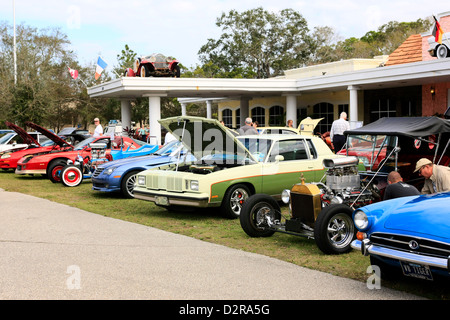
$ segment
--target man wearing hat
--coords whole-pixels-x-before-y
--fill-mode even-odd
[[[441,165],[436,165],[432,163],[429,159],[423,158],[417,162],[415,171],[425,178],[424,186],[421,191],[421,194],[430,194],[440,192],[450,191],[450,167],[446,167]]]

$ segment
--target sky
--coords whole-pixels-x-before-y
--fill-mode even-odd
[[[188,68],[195,67],[198,63],[198,52],[202,45],[206,44],[209,38],[218,39],[223,31],[216,24],[217,18],[233,9],[240,12],[260,7],[276,13],[283,9],[290,8],[300,12],[307,22],[310,30],[317,26],[331,26],[341,38],[361,37],[367,32],[373,30],[390,21],[407,22],[450,11],[450,2],[446,0],[411,0],[407,1],[389,0],[368,1],[356,0],[319,0],[315,1],[299,0],[188,0],[157,1],[151,0],[62,0],[0,0],[0,21],[13,25],[13,8],[15,7],[16,25],[23,24],[37,28],[58,27],[67,35],[81,65],[86,66],[95,63],[99,54],[108,64],[108,69],[118,64],[117,57],[126,44],[140,56],[158,53],[174,57]]]

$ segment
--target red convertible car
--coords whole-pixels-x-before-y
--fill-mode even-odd
[[[93,137],[86,139],[74,146],[73,150],[58,152],[53,152],[45,154],[21,158],[17,163],[16,174],[46,174],[49,179],[53,182],[59,182],[61,178],[59,174],[62,168],[66,165],[68,160],[76,161],[78,154],[87,162],[92,158],[91,152],[90,143],[103,143],[107,145],[106,156],[105,156],[109,161],[113,160],[111,153],[111,148],[114,150],[120,150],[122,146],[114,144],[112,146],[110,136],[104,136],[100,137]],[[135,140],[128,137],[123,137],[123,143],[133,149],[137,149],[141,147]]]
[[[48,138],[48,140],[42,144],[40,144],[35,141],[35,144],[31,144],[25,149],[13,150],[0,153],[0,168],[6,170],[11,169],[15,169],[19,160],[23,157],[35,156],[52,152],[56,151],[59,152],[64,150],[73,149],[73,146],[60,137],[40,126],[31,122],[27,122],[26,125],[34,129],[42,134]],[[26,131],[21,128],[9,123],[8,126],[14,126],[14,130],[21,133],[19,134],[24,137],[30,136],[27,138],[31,140],[33,139]]]
[[[149,56],[146,56],[139,58],[134,62],[133,69],[127,68],[124,75],[130,77],[151,77],[149,76],[158,77],[180,77],[180,68],[178,60],[167,57],[162,54],[158,53],[159,54],[153,54]]]

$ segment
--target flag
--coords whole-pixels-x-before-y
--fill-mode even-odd
[[[72,69],[69,67],[68,66],[69,72],[70,74],[73,79],[77,79],[78,75],[78,70]]]
[[[432,34],[435,38],[435,42],[442,44],[442,37],[444,33],[441,27],[440,26],[439,22],[437,21],[436,17],[433,16],[435,20],[435,25],[433,29]]]
[[[101,57],[98,57],[98,59],[95,74],[95,80],[97,80],[101,75],[101,74],[105,68],[106,68],[107,64]]]

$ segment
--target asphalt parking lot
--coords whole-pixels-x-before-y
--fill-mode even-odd
[[[0,299],[52,299],[97,299],[108,300],[112,299],[215,300],[375,300],[402,300],[421,299],[416,296],[384,288],[378,289],[369,289],[366,283],[355,281],[308,269],[275,259],[214,244],[141,225],[110,218],[46,200],[18,193],[8,192],[0,189],[0,213],[1,217],[0,232]]]

